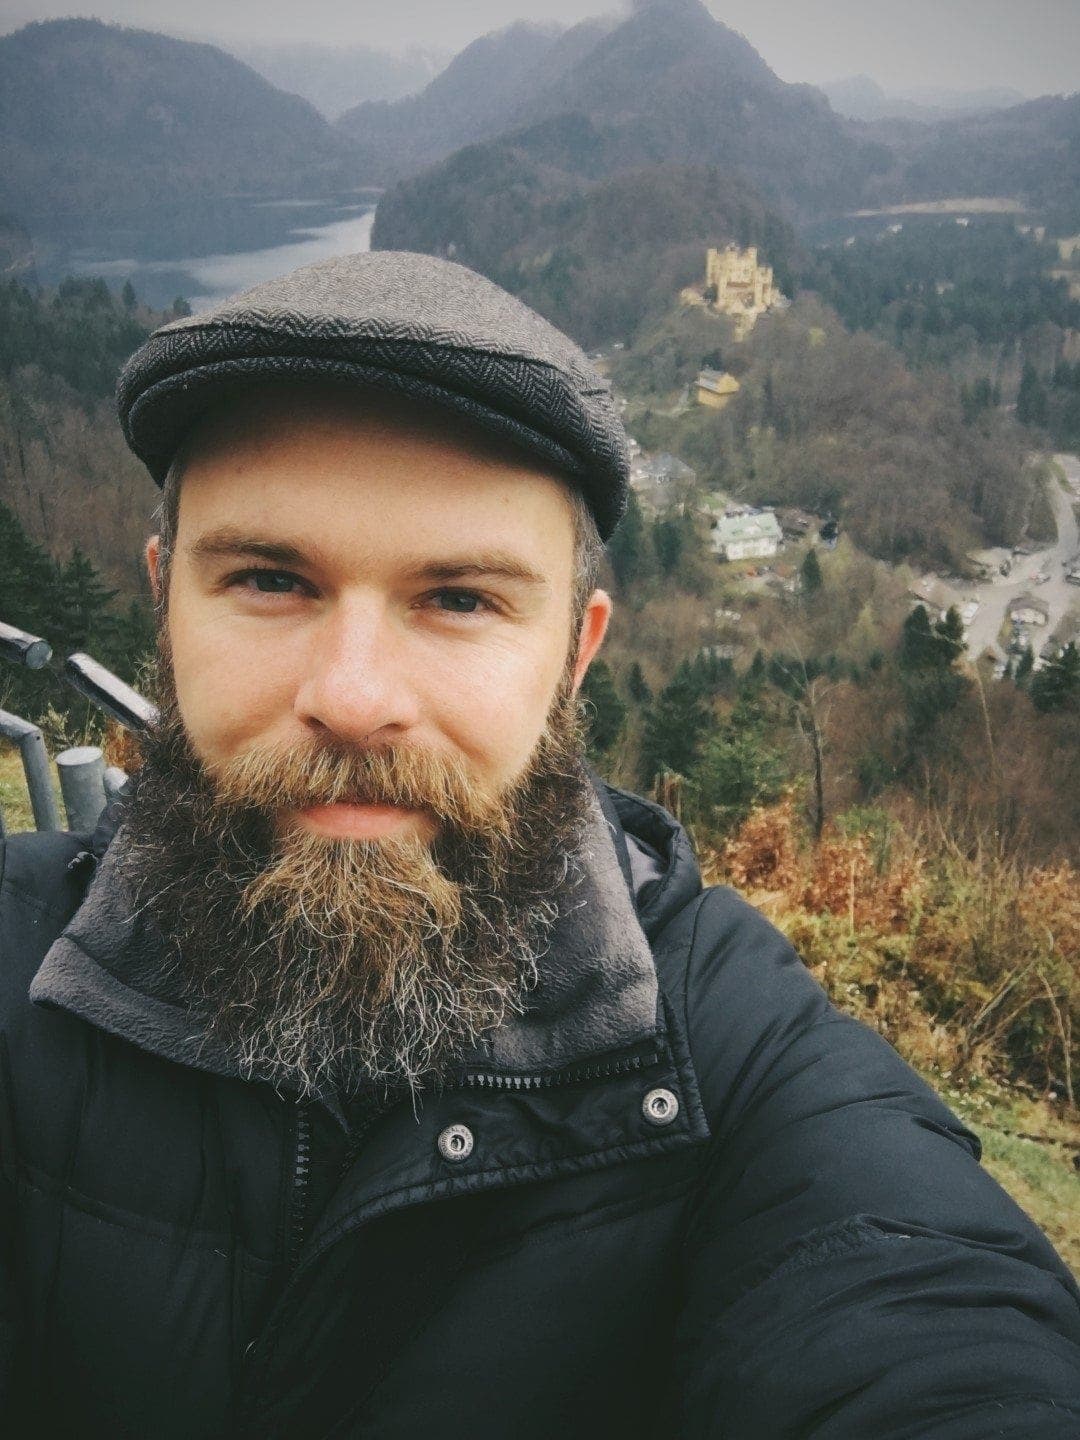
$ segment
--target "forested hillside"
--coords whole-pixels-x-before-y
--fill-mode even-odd
[[[888,561],[964,569],[966,552],[982,544],[1014,544],[1024,532],[1035,494],[1033,473],[1024,466],[1024,437],[1005,416],[988,410],[975,419],[965,414],[959,384],[913,373],[890,347],[865,335],[849,336],[833,313],[809,297],[784,314],[763,319],[742,345],[726,344],[721,324],[712,320],[712,336],[699,313],[677,309],[643,333],[615,369],[616,385],[639,402],[632,412],[632,429],[649,448],[674,451],[696,468],[701,483],[746,502],[805,507],[816,514],[838,514],[861,549]],[[742,387],[730,406],[719,412],[698,405],[666,415],[658,408],[693,380],[703,365],[720,359],[737,373]]]
[[[217,48],[91,20],[63,20],[30,25],[0,39],[0,206],[32,230],[50,230],[83,217],[100,220],[165,203],[244,193],[314,194],[332,184],[359,183],[352,153],[308,102],[278,90],[249,67]]]
[[[924,125],[883,122],[867,129],[894,153],[894,163],[875,177],[866,192],[885,202],[964,196],[1013,196],[1044,213],[1053,226],[1064,231],[1080,230],[1080,96],[1080,92],[1066,97],[1049,96],[1007,109]]]
[[[78,548],[127,600],[143,593],[141,546],[156,499],[156,489],[125,446],[114,414],[113,391],[119,367],[152,327],[167,318],[139,307],[130,286],[123,298],[114,297],[102,281],[68,280],[54,293],[36,294],[11,281],[0,287],[0,500],[19,521],[29,540],[60,565]],[[19,623],[10,612],[0,618]]]
[[[371,102],[350,108],[337,122],[337,129],[375,158],[371,181],[384,184],[440,159],[460,146],[490,138],[515,125],[525,106],[616,25],[614,20],[590,20],[565,31],[554,25],[543,26],[519,22],[479,38],[467,46],[420,94],[392,103]]]
[[[378,208],[372,239],[374,248],[407,248],[448,255],[491,276],[588,345],[631,334],[644,318],[668,307],[680,287],[700,278],[705,248],[722,236],[760,247],[788,282],[798,249],[791,226],[768,208],[745,180],[713,166],[656,165],[590,180],[563,167],[566,157],[604,149],[605,135],[586,117],[569,116],[493,145],[469,147],[436,168],[392,190]]]

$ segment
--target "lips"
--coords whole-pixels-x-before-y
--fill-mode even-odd
[[[435,828],[427,812],[388,804],[339,802],[312,805],[293,812],[299,824],[310,831],[336,838],[375,840],[392,837],[413,836],[429,839]]]

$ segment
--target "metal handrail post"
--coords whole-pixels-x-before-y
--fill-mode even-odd
[[[16,715],[0,710],[0,734],[18,743],[36,827],[39,831],[54,831],[63,829],[52,786],[49,759],[41,729]]]
[[[105,764],[102,750],[96,746],[81,746],[67,749],[56,756],[55,760],[70,830],[77,832],[93,831],[106,805],[106,793],[104,784]]]
[[[51,648],[46,641],[19,628],[0,621],[0,658],[10,661],[32,670],[40,669],[47,664],[52,654]]]
[[[138,733],[152,727],[158,719],[157,707],[87,654],[77,651],[66,658],[63,674],[64,680],[123,726]]]
[[[128,773],[121,768],[116,766],[110,766],[105,769],[103,779],[106,801],[112,801],[119,793],[128,780]]]

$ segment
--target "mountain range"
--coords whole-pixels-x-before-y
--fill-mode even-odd
[[[551,163],[597,175],[650,163],[713,164],[740,171],[765,195],[797,212],[855,204],[870,176],[889,165],[889,152],[855,134],[814,87],[782,83],[745,39],[715,20],[699,0],[648,0],[622,20],[587,21],[555,36],[521,24],[473,43],[421,95],[386,106],[360,106],[340,119],[338,128],[381,158],[384,180],[417,170],[469,143],[489,141],[573,114],[589,117],[591,125],[589,153],[551,155]],[[526,149],[546,148],[548,141],[524,139]]]
[[[786,234],[775,216],[797,224],[869,206],[952,195],[1012,196],[1053,213],[1055,224],[1080,229],[1080,96],[1056,97],[930,123],[895,118],[853,122],[836,113],[820,89],[781,81],[745,39],[712,17],[700,0],[637,0],[629,14],[587,20],[568,28],[517,23],[474,41],[415,95],[361,103],[331,125],[309,101],[276,87],[249,65],[216,47],[88,20],[43,21],[0,38],[0,210],[38,236],[59,225],[74,235],[105,217],[168,208],[193,222],[252,198],[325,198],[366,185],[387,186],[375,229],[377,243],[456,246],[463,256],[502,257],[506,268],[545,265],[563,242],[578,250],[593,227],[586,213],[636,194],[647,217],[664,196],[673,216],[670,243],[695,243],[718,216],[703,200],[701,174],[714,174],[723,203],[742,213],[741,233],[761,234]],[[687,184],[681,197],[654,172],[666,167]],[[497,216],[501,232],[481,236],[484,215]],[[527,219],[535,235],[514,240]],[[494,176],[506,191],[495,204]],[[773,258],[783,264],[787,240]]]
[[[569,29],[519,22],[481,37],[466,47],[420,94],[391,103],[368,102],[351,108],[337,121],[338,130],[377,157],[375,179],[385,183],[440,159],[463,145],[491,138],[513,125],[599,41],[617,27],[616,19],[588,20]]]

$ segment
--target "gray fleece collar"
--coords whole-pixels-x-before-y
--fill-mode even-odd
[[[467,1062],[512,1075],[559,1070],[593,1056],[642,1043],[657,1036],[658,983],[650,948],[640,927],[619,865],[609,827],[594,796],[547,951],[540,964],[540,978],[523,1015],[513,1017],[487,1035]],[[232,1057],[210,1040],[198,1019],[175,1001],[162,974],[160,937],[146,919],[134,911],[123,869],[125,835],[122,826],[101,860],[82,905],[46,954],[29,992],[32,1002],[65,1010],[166,1060],[233,1078],[239,1073]]]

